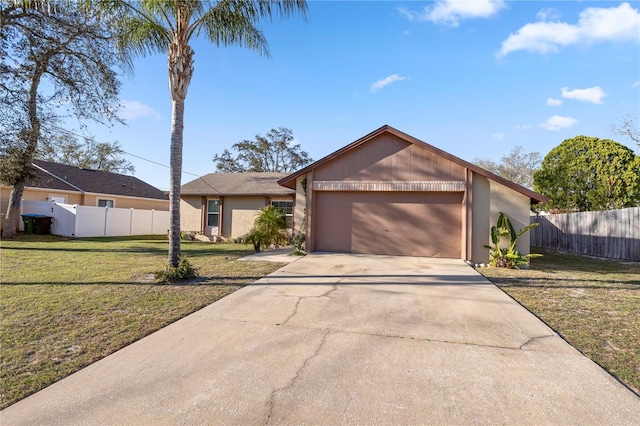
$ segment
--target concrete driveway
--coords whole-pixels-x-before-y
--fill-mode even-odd
[[[461,261],[404,257],[333,254],[314,254],[293,262],[275,273],[131,345],[1,412],[2,426],[25,424],[214,424],[237,425],[272,424],[457,424],[466,423],[537,424],[639,424],[640,399],[559,337],[544,324]]]

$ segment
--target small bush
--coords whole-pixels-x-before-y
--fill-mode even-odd
[[[202,234],[202,232],[194,231],[180,231],[181,239],[183,241],[196,241],[196,235],[198,235]]]
[[[155,274],[155,278],[161,283],[173,283],[198,277],[199,275],[198,269],[191,264],[186,258],[181,256],[177,267],[174,267],[167,265],[164,270],[156,271]]]
[[[306,255],[305,246],[306,235],[303,232],[299,232],[293,237],[292,242],[294,249],[293,254],[296,255]]]
[[[254,247],[255,253],[260,253],[261,249],[261,246],[265,246],[269,244],[269,237],[266,233],[261,230],[254,227],[246,235],[242,237],[242,242],[247,244],[251,243]]]

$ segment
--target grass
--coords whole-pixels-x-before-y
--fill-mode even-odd
[[[199,268],[200,278],[182,285],[160,285],[155,282],[153,273],[164,268],[168,247],[167,237],[67,239],[57,236],[19,235],[17,240],[0,242],[0,408],[4,408],[72,373],[264,276],[283,265],[273,263],[236,261],[241,257],[253,253],[253,249],[247,245],[186,242],[181,245],[183,253],[193,265]]]
[[[530,269],[512,270],[493,268],[482,268],[477,270],[546,323],[568,342],[640,395],[640,263],[614,261],[569,254],[539,251],[544,257],[532,259]]]

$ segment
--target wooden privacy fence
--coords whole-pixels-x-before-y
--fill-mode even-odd
[[[640,207],[634,207],[625,209],[591,212],[584,212],[535,216],[531,216],[531,223],[536,222],[540,225],[530,231],[531,245],[556,250],[602,257],[640,261]]]

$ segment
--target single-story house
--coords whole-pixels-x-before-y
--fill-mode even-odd
[[[213,240],[224,239],[237,239],[247,234],[252,227],[256,216],[262,208],[271,204],[282,209],[291,230],[296,225],[293,214],[295,201],[295,190],[280,186],[277,182],[288,175],[287,173],[211,173],[182,185],[181,190],[181,229],[185,231],[196,232],[203,234]]]
[[[455,258],[481,263],[488,263],[488,251],[484,246],[490,242],[490,227],[496,222],[499,211],[507,214],[516,231],[529,224],[530,205],[546,201],[545,197],[389,126],[385,125],[337,151],[279,180],[279,184],[296,191],[294,217],[294,223],[305,225],[307,251],[315,252],[337,252]],[[529,237],[526,233],[519,239],[518,248],[524,254],[529,254]]]
[[[133,176],[126,175],[97,170],[87,169],[51,162],[37,160],[32,163],[35,170],[34,176],[26,183],[22,199],[32,201],[50,201],[60,203],[92,206],[169,211],[169,199],[166,193]],[[2,216],[2,227],[4,220],[12,187],[1,185],[0,190],[0,205]]]

